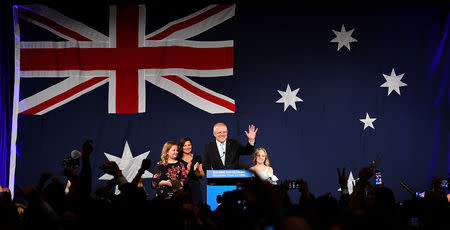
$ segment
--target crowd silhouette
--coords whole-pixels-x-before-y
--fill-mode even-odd
[[[220,198],[220,206],[213,212],[206,203],[193,204],[189,188],[177,190],[169,200],[162,196],[148,197],[139,183],[142,175],[151,165],[151,161],[147,159],[143,160],[140,169],[132,181],[127,181],[116,163],[112,161],[105,162],[99,167],[102,171],[115,177],[103,186],[92,191],[92,181],[90,156],[93,151],[91,140],[83,144],[80,173],[70,167],[66,167],[63,174],[71,183],[70,189],[66,190],[59,177],[46,172],[42,173],[37,185],[17,189],[27,202],[12,201],[10,191],[6,188],[1,188],[0,207],[0,229],[145,229],[270,229],[335,230],[358,229],[448,229],[449,204],[445,190],[440,185],[442,180],[435,176],[425,198],[414,197],[399,203],[390,189],[382,185],[372,185],[369,180],[373,175],[373,167],[368,166],[361,169],[352,194],[348,193],[345,169],[338,170],[337,182],[342,188],[340,197],[336,198],[329,193],[317,196],[310,192],[307,182],[301,179],[297,181],[301,195],[299,201],[291,201],[287,194],[289,181],[284,181],[275,186],[257,176],[243,185],[242,189],[226,192]],[[113,189],[118,184],[120,195],[114,194]]]

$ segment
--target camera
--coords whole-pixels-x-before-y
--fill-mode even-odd
[[[74,159],[69,156],[69,157],[63,159],[62,165],[65,167],[76,168],[78,168],[80,165],[79,159]]]
[[[80,165],[80,160],[81,152],[77,151],[78,150],[73,150],[70,155],[66,158],[63,159],[62,164],[65,167],[74,168],[78,168]]]

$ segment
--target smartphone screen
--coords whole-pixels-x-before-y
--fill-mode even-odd
[[[442,180],[441,185],[442,188],[447,189],[448,187],[448,181],[446,180]]]
[[[382,178],[381,171],[377,170],[375,174],[375,184],[377,185],[381,185],[383,181],[382,182]]]
[[[299,187],[298,182],[296,181],[289,181],[289,189],[298,189]]]
[[[416,192],[416,197],[425,198],[425,191],[423,192]]]

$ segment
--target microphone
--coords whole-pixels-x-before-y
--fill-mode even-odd
[[[71,153],[71,158],[73,159],[77,159],[83,154],[77,150],[73,150]]]
[[[224,169],[226,169],[226,151],[221,152],[223,153],[219,153],[219,155],[220,159],[223,164],[224,165]],[[222,158],[225,158],[223,162],[222,162]]]

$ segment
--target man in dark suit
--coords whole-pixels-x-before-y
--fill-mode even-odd
[[[235,169],[239,168],[239,159],[240,155],[250,155],[254,152],[254,147],[256,134],[258,130],[254,125],[249,125],[249,130],[244,132],[248,138],[248,143],[244,146],[238,141],[233,139],[227,139],[227,126],[223,123],[218,123],[214,125],[213,134],[216,140],[209,143],[204,146],[203,152],[202,167],[204,170],[231,169]]]

